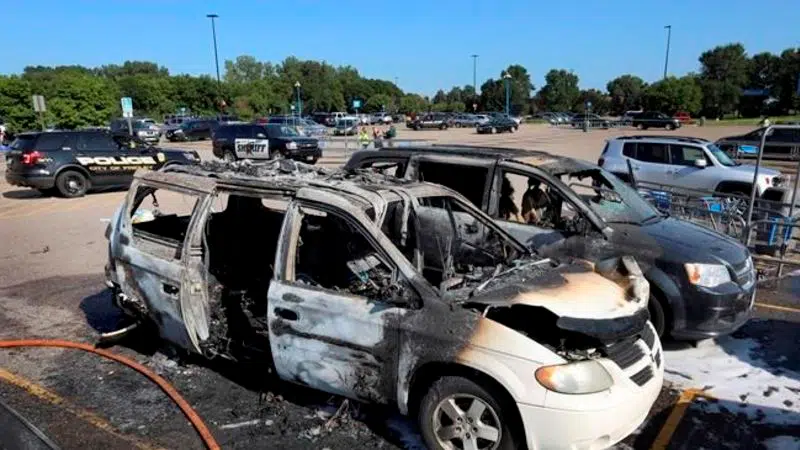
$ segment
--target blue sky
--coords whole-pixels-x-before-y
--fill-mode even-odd
[[[246,53],[261,60],[277,62],[292,54],[302,59],[325,60],[335,65],[354,65],[364,76],[398,81],[402,89],[430,95],[440,88],[472,83],[472,53],[478,54],[478,82],[497,75],[511,62],[527,67],[537,88],[543,86],[545,73],[552,68],[570,69],[579,75],[582,88],[603,88],[609,80],[620,74],[633,73],[651,82],[662,77],[668,23],[673,26],[669,73],[677,75],[699,70],[698,58],[702,51],[727,42],[742,42],[750,54],[800,46],[800,0],[642,0],[634,1],[438,0],[360,1],[342,0],[208,1],[138,0],[132,1],[0,0],[0,19],[3,37],[0,46],[0,74],[19,73],[27,65],[56,65],[77,64],[92,66],[134,60],[150,60],[167,67],[171,73],[214,74],[214,63],[210,24],[205,13],[219,13],[217,27],[220,61]]]

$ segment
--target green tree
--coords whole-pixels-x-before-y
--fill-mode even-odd
[[[573,110],[580,112],[585,112],[587,102],[591,102],[590,111],[597,114],[608,114],[611,104],[610,97],[596,89],[590,89],[588,90],[582,90],[579,95],[575,105],[574,105]]]
[[[616,114],[621,115],[626,111],[638,109],[642,107],[641,101],[646,85],[642,79],[634,75],[626,74],[611,80],[607,85],[607,90],[610,96],[610,111]]]
[[[434,104],[446,104],[448,101],[447,96],[444,91],[440,89],[440,90],[437,91],[432,100],[433,105]]]
[[[428,110],[428,102],[421,96],[417,94],[406,94],[401,98],[400,103],[400,112],[407,114],[423,112]]]
[[[387,111],[392,109],[393,98],[386,94],[380,93],[374,95],[368,99],[364,106],[364,111],[369,113],[382,111],[387,110]]]
[[[37,128],[36,120],[36,116],[32,108],[32,102],[31,98],[33,92],[29,81],[17,76],[0,76],[0,117],[4,119],[9,130],[16,132]]]
[[[800,48],[788,48],[781,53],[780,60],[780,67],[778,72],[777,83],[778,93],[777,91],[778,106],[782,112],[788,112],[789,110],[800,111],[800,95],[798,91],[800,80]]]
[[[58,77],[58,83],[52,88],[52,93],[48,101],[48,120],[60,128],[71,129],[83,126],[98,126],[107,124],[112,117],[119,114],[118,100],[119,96],[118,91],[113,84],[102,78],[89,75],[73,74],[66,74]]]
[[[580,90],[578,86],[579,79],[577,75],[562,69],[561,70],[553,69],[548,72],[545,77],[546,85],[540,90],[540,102],[544,109],[551,111],[568,111],[576,102],[580,94]]]
[[[765,102],[771,95],[779,99],[780,93],[779,77],[781,65],[781,58],[769,52],[764,52],[754,55],[749,62],[746,89],[762,89],[768,92],[764,95],[742,96],[739,105],[741,114],[746,117],[755,117],[767,112]]]
[[[701,109],[703,102],[703,93],[699,82],[697,76],[690,74],[680,78],[670,76],[665,79],[652,84],[645,91],[643,97],[643,101],[647,109],[659,111],[669,114],[673,114],[679,111],[685,111],[691,114],[697,114]]]
[[[716,117],[736,111],[743,88],[747,82],[749,62],[743,46],[738,43],[717,47],[702,54],[699,59],[701,66],[700,78],[703,95],[703,110],[706,115]]]

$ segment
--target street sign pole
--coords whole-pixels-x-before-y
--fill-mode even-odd
[[[132,99],[129,97],[124,97],[120,99],[123,115],[123,117],[127,118],[127,120],[129,135],[133,136],[132,121],[133,112],[132,103]]]
[[[44,97],[40,95],[33,95],[32,97],[34,110],[38,115],[42,131],[44,131],[46,128],[44,117],[44,113],[46,112],[46,106]]]

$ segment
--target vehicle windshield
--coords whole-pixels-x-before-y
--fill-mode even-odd
[[[278,130],[278,135],[281,136],[300,136],[300,134],[297,130],[297,129],[291,126],[283,125],[278,125],[274,128]]]
[[[715,157],[721,165],[729,167],[737,166],[738,164],[729,157],[727,153],[718,147],[714,144],[708,144],[706,147]]]
[[[561,178],[573,191],[577,193],[592,210],[606,222],[611,223],[620,223],[641,224],[652,221],[662,217],[661,213],[648,203],[634,190],[615,176],[600,168],[594,169],[589,169],[562,174]]]
[[[457,300],[468,296],[470,292],[486,280],[518,265],[531,262],[530,254],[522,244],[503,232],[490,218],[457,198],[448,196],[432,196],[428,197],[417,197],[418,205],[398,200],[387,204],[381,228],[383,232],[406,257],[413,266],[421,270],[422,276],[433,286],[438,287],[442,294],[449,293],[448,298]]]
[[[136,121],[132,123],[133,128],[138,130],[145,129],[150,129],[151,125],[155,125],[154,124],[153,122],[143,121]]]

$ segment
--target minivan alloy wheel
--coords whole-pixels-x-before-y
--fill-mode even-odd
[[[434,433],[440,446],[447,449],[497,449],[501,440],[502,427],[498,415],[491,406],[483,400],[475,396],[467,394],[455,394],[442,399],[436,407],[433,416]]]

